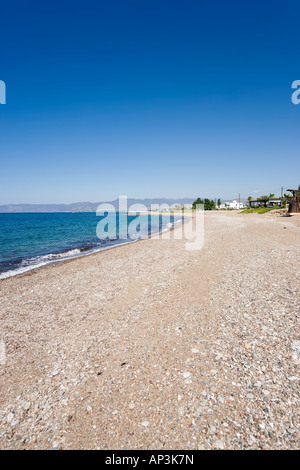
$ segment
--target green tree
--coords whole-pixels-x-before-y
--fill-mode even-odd
[[[195,210],[197,205],[201,205],[202,204],[203,206],[204,202],[201,198],[198,197],[197,200],[194,201],[192,205],[192,209]]]
[[[269,196],[265,195],[263,196],[261,196],[258,200],[263,202],[265,207],[267,207],[267,203],[269,200]]]
[[[204,204],[204,209],[206,210],[210,210],[215,209],[215,204],[214,200],[210,200],[206,198],[205,197]]]
[[[200,204],[204,205],[204,210],[210,210],[215,209],[215,202],[214,200],[210,200],[207,198],[206,197],[203,201],[201,198],[198,198],[197,200],[193,202],[192,207],[195,211],[197,205],[201,205]]]

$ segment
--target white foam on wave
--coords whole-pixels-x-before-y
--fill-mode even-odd
[[[10,277],[32,270],[46,265],[50,263],[46,262],[34,264],[22,267],[12,270],[4,272],[0,274],[0,279],[4,279]]]
[[[24,259],[21,263],[21,265],[19,268],[0,273],[0,279],[4,279],[13,276],[35,269],[45,266],[52,263],[68,259],[74,257],[78,256],[83,253],[81,253],[80,249],[75,249],[65,252],[56,254],[52,254],[43,255],[31,258]]]
[[[21,264],[24,266],[35,264],[39,264],[40,262],[49,261],[65,258],[71,257],[81,253],[80,249],[75,249],[64,252],[51,254],[52,253],[35,257],[24,259]]]

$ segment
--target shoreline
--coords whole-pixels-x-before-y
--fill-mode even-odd
[[[161,227],[158,232],[150,235],[141,237],[137,239],[130,239],[130,241],[118,242],[113,243],[109,246],[104,246],[97,248],[93,246],[90,250],[88,249],[79,247],[64,251],[37,256],[36,258],[46,258],[45,261],[40,261],[40,263],[30,265],[10,270],[0,272],[0,281],[12,277],[27,273],[33,270],[39,269],[53,264],[60,263],[83,257],[129,244],[134,243],[138,241],[155,237],[163,233],[174,230],[178,226],[184,223],[184,219],[181,213],[163,214],[149,211],[147,215],[154,215],[174,217],[181,217],[180,221],[169,222],[173,225],[170,227]],[[78,253],[68,256],[68,253],[74,252],[79,251]],[[47,258],[50,257],[57,257],[57,259]],[[128,212],[129,215],[132,212]]]

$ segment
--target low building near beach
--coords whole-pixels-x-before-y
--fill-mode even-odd
[[[237,210],[245,208],[244,204],[241,202],[236,201],[238,200],[234,200],[230,203],[229,204],[229,208],[232,209],[233,209]]]
[[[237,210],[245,208],[245,205],[241,202],[236,201],[238,200],[234,200],[231,202],[227,202],[223,203],[218,207],[221,209],[230,209]]]
[[[273,197],[268,199],[264,198],[260,198],[255,200],[251,200],[249,201],[249,205],[251,208],[258,207],[275,207],[279,206],[280,207],[282,206],[282,202],[281,198],[277,198]]]

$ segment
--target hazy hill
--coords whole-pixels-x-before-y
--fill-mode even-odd
[[[41,212],[95,212],[100,204],[105,203],[112,204],[118,210],[118,199],[112,201],[105,201],[93,203],[94,202],[80,202],[68,204],[16,204],[0,205],[0,213]],[[171,206],[173,204],[191,204],[196,198],[187,198],[169,199],[165,198],[147,199],[134,199],[130,198],[128,201],[128,209],[133,204],[144,204],[147,208],[151,208],[151,204],[167,204]]]

